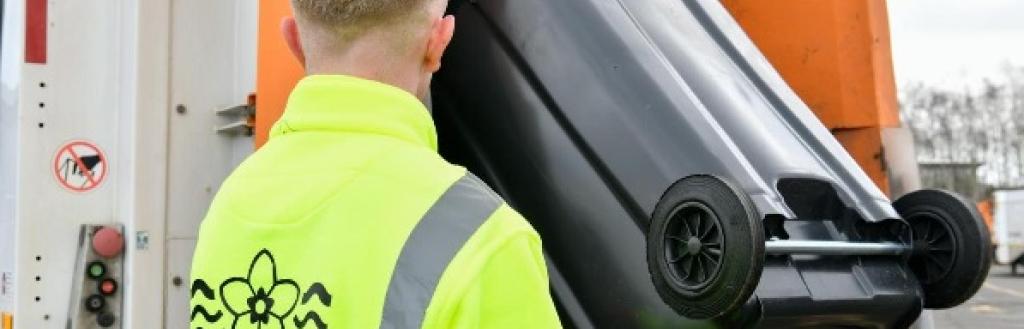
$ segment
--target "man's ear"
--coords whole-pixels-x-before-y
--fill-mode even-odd
[[[296,59],[301,63],[302,67],[306,68],[306,60],[300,39],[298,27],[294,17],[285,17],[281,23],[281,30],[284,38],[289,48]]]
[[[425,66],[430,73],[435,73],[440,69],[442,57],[446,49],[452,40],[455,28],[455,20],[454,16],[449,15],[438,19],[433,24],[428,43],[425,59]]]

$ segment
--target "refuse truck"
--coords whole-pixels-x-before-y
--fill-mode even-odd
[[[940,309],[960,304],[978,289],[991,257],[989,238],[973,207],[954,194],[928,190],[890,200],[883,195],[781,78],[718,2],[706,0],[465,0],[451,3],[459,29],[432,92],[443,155],[482,176],[536,227],[543,239],[555,300],[566,328],[904,327],[925,308]],[[289,2],[281,0],[151,0],[117,1],[27,0],[0,3],[0,328],[180,328],[195,316],[219,316],[188,308],[190,298],[210,298],[188,280],[196,232],[221,181],[264,140],[301,70],[280,39],[278,28]]]
[[[567,327],[638,328],[837,327],[884,328],[909,326],[924,309],[943,309],[962,304],[978,290],[988,272],[992,253],[988,232],[975,206],[956,194],[926,189],[891,200],[884,195],[777,73],[722,6],[713,0],[605,1],[478,0],[461,2],[451,8],[458,21],[456,36],[435,81],[432,110],[438,123],[443,155],[481,175],[535,226],[542,236],[551,273],[554,296]]]

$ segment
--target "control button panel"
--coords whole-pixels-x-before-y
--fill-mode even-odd
[[[121,328],[122,304],[123,299],[119,283],[123,281],[123,265],[125,240],[120,226],[83,225],[81,230],[76,265],[78,275],[74,276],[68,323],[69,328],[83,329],[100,328]]]

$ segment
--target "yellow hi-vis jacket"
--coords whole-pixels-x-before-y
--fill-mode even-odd
[[[554,328],[561,327],[550,294],[540,238],[530,225],[485,185],[463,168],[449,164],[437,154],[437,134],[428,110],[413,95],[385,84],[343,76],[310,76],[301,81],[291,95],[285,114],[272,129],[270,141],[241,165],[223,184],[200,228],[192,269],[191,296],[191,328],[516,328]]]

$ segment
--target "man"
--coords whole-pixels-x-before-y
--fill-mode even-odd
[[[227,178],[201,227],[192,269],[192,328],[554,328],[560,326],[549,292],[539,237],[529,224],[467,170],[447,163],[437,153],[435,128],[423,101],[454,30],[454,17],[443,17],[448,0],[292,0],[295,16],[284,21],[281,27],[290,48],[309,73],[294,89],[284,115],[271,131],[271,140]]]

